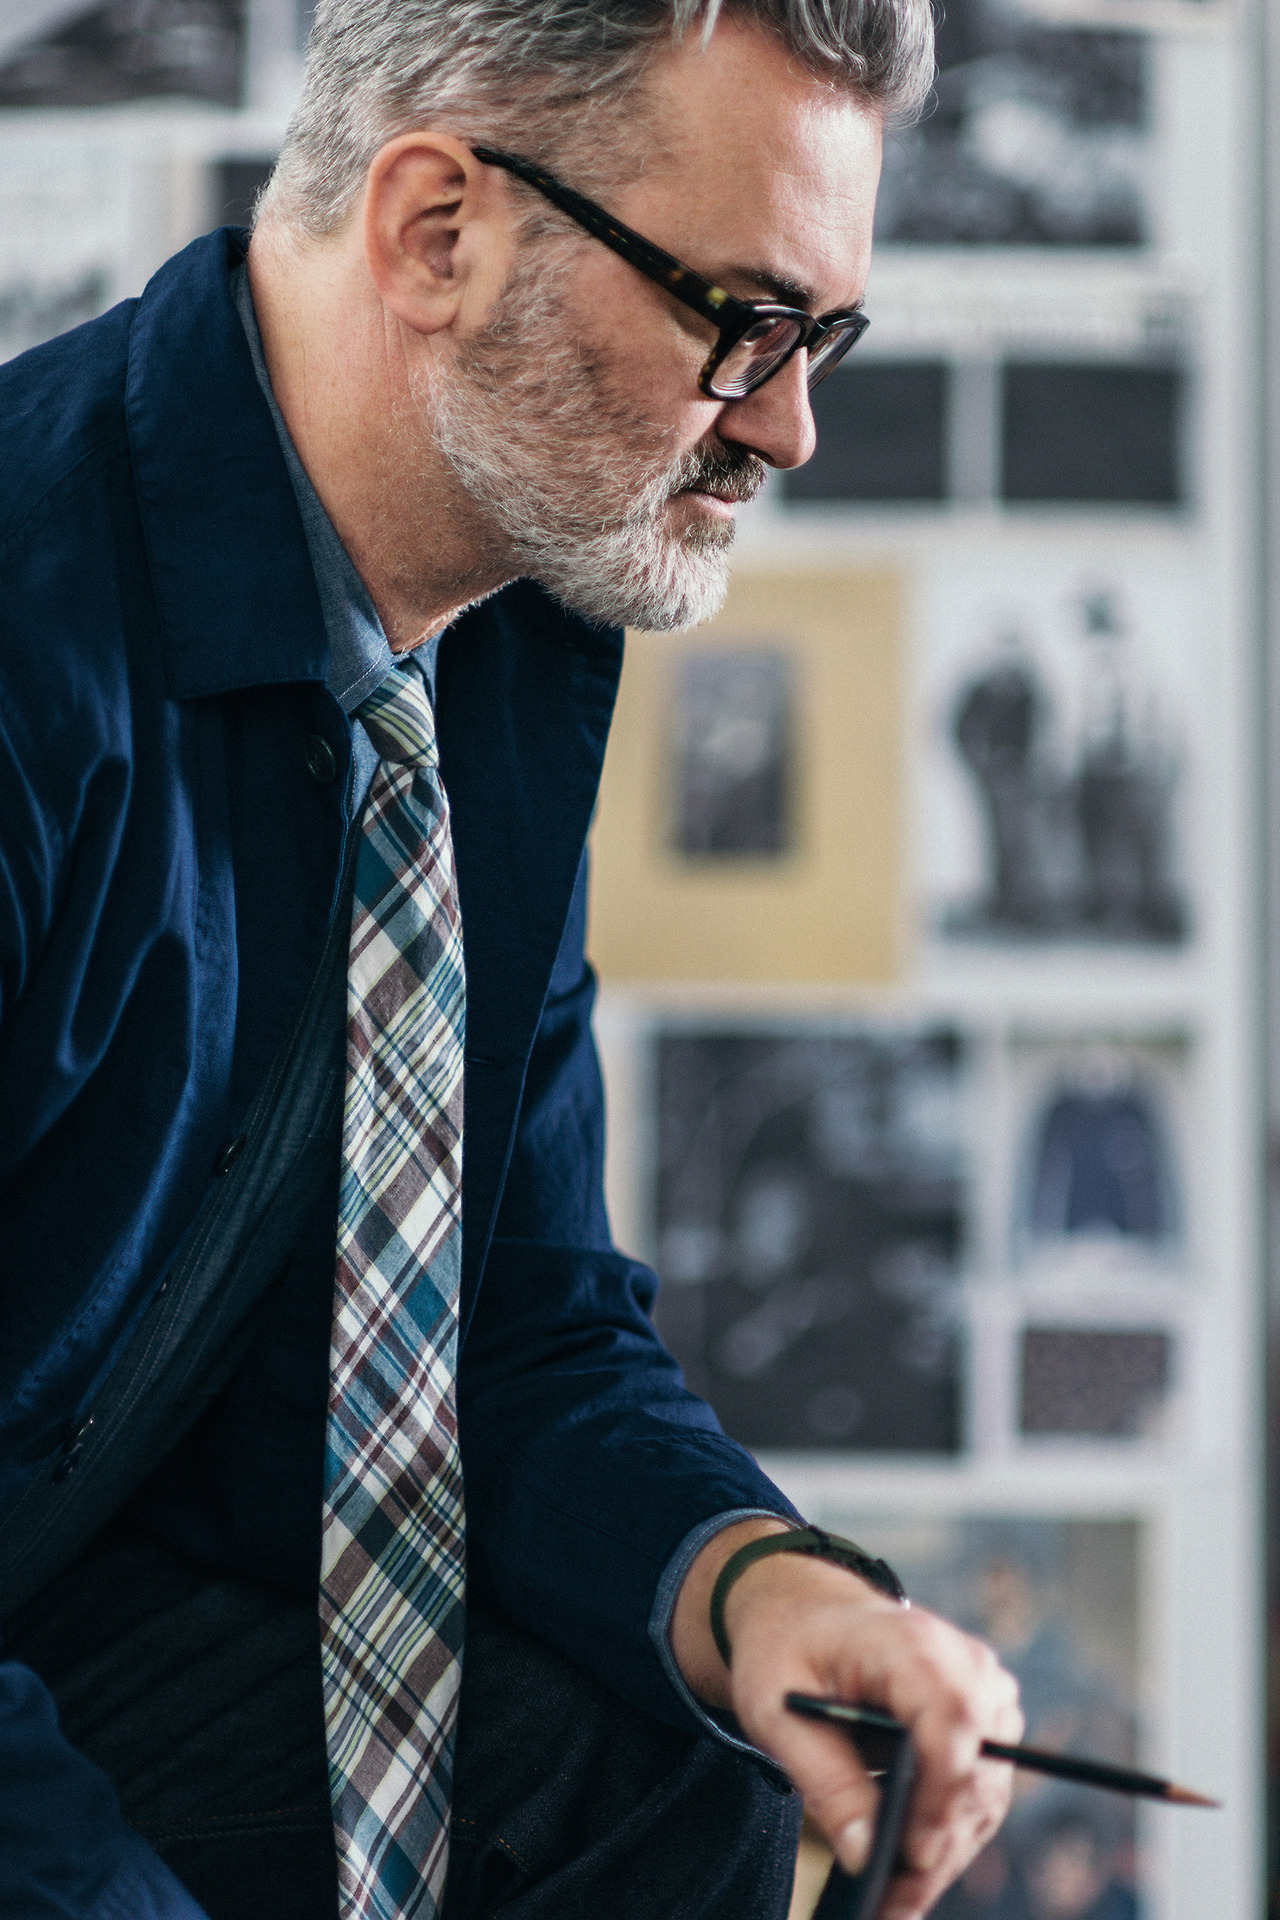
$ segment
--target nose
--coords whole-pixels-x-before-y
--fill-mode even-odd
[[[716,426],[720,441],[746,449],[774,468],[789,469],[802,465],[811,457],[816,445],[816,433],[807,384],[808,355],[803,349],[792,356],[773,378],[741,399],[725,403]]]

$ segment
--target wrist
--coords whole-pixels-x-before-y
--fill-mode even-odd
[[[724,1627],[731,1654],[758,1628],[767,1636],[775,1635],[800,1606],[809,1608],[862,1606],[895,1610],[898,1604],[852,1569],[802,1555],[780,1553],[749,1565],[733,1584],[723,1605]]]
[[[802,1526],[746,1542],[725,1558],[712,1590],[709,1605],[709,1626],[723,1665],[730,1666],[732,1655],[726,1608],[735,1588],[749,1572],[767,1560],[795,1559],[829,1565],[855,1577],[859,1582],[895,1604],[909,1604],[898,1577],[886,1562],[873,1556],[855,1542],[813,1526]]]
[[[673,1657],[685,1683],[703,1704],[716,1710],[729,1706],[729,1673],[719,1655],[710,1630],[709,1609],[711,1594],[724,1564],[747,1542],[794,1530],[795,1522],[782,1517],[757,1516],[722,1527],[702,1548],[685,1575],[671,1618],[668,1639]]]

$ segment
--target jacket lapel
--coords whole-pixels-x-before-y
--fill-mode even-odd
[[[565,924],[596,795],[622,660],[622,633],[594,627],[564,612],[535,584],[522,580],[463,618],[442,640],[438,670],[437,719],[442,774],[450,802],[464,935],[467,984],[466,1103],[464,1129],[462,1326],[465,1333],[508,1164],[526,1069]]]

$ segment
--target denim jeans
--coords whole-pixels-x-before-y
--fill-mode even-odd
[[[126,1819],[143,1832],[214,1920],[335,1920],[337,1905],[315,1610],[262,1587],[211,1575],[139,1534],[118,1527],[5,1624],[6,1653],[33,1666],[53,1692],[66,1736],[100,1765],[116,1785]],[[712,1741],[675,1730],[632,1708],[554,1650],[474,1607],[468,1614],[445,1920],[784,1920],[789,1901],[800,1819],[799,1800],[763,1769]]]

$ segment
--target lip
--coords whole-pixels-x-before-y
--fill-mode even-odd
[[[737,496],[717,493],[697,488],[682,489],[676,497],[685,497],[695,501],[706,510],[725,518],[733,518],[736,507],[741,503]]]

